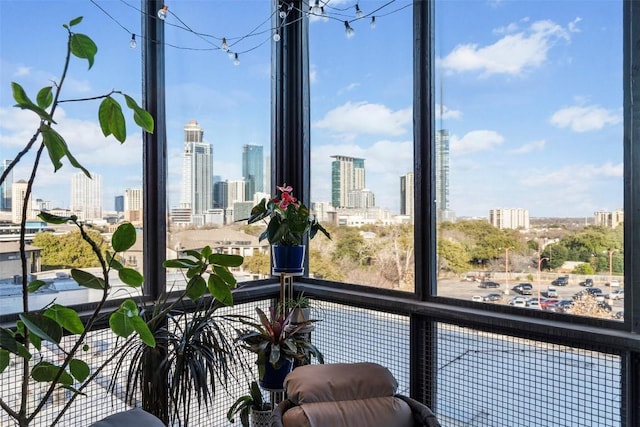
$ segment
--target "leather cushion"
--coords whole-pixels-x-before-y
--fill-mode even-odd
[[[90,427],[129,427],[133,426],[138,427],[164,427],[164,423],[160,419],[140,408],[134,408],[134,409],[114,414],[107,417],[97,422],[90,425]]]

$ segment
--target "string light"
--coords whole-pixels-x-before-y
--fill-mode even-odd
[[[375,16],[372,16],[371,18],[370,27],[372,30],[376,28],[376,21]]]
[[[319,0],[315,0],[314,4],[311,9],[310,12],[314,15],[320,15],[322,12],[320,5]]]
[[[361,9],[360,8],[358,3],[355,4],[356,18],[360,19],[363,18],[364,15]]]
[[[273,35],[273,41],[275,42],[279,42],[281,39],[279,32],[277,29]]]
[[[164,5],[161,9],[158,10],[157,14],[158,18],[164,21],[166,18],[168,10],[168,6]]]
[[[240,65],[240,61],[237,53],[235,53],[234,58],[234,63],[233,61],[234,66],[238,66]]]
[[[129,45],[131,49],[135,49],[137,47],[136,38],[135,40],[135,35],[136,34],[132,33],[130,43]]]
[[[321,13],[323,21],[327,22],[329,18],[328,15],[325,10],[325,9],[323,5],[321,8]]]
[[[221,46],[222,50],[227,51],[229,51],[229,47],[227,41],[225,37],[223,37]]]
[[[347,37],[349,38],[353,37],[354,33],[355,33],[354,29],[350,26],[349,21],[344,20],[345,30],[345,32]]]

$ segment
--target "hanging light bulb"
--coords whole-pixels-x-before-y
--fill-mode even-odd
[[[281,39],[281,37],[279,33],[279,29],[278,31],[277,29],[273,35],[273,41],[275,42],[279,42]]]
[[[234,66],[238,66],[240,65],[240,61],[237,53],[235,53],[234,58]]]
[[[311,13],[314,15],[321,15],[322,12],[321,9],[320,5],[319,0],[315,0],[313,7],[311,9]]]
[[[353,36],[355,32],[354,29],[350,26],[349,22],[345,20],[344,22],[345,26],[345,31],[348,38],[354,37]]]
[[[279,17],[282,19],[286,18],[287,13],[286,12],[282,7],[279,12]]]
[[[323,21],[328,21],[328,15],[325,10],[323,5],[321,8],[321,13]]]
[[[376,21],[375,16],[372,16],[371,18],[370,27],[372,30],[376,28]]]
[[[157,14],[158,18],[164,21],[166,18],[168,10],[168,6],[164,5],[160,10],[159,9]]]
[[[356,18],[361,19],[364,15],[361,9],[360,8],[358,3],[357,2],[355,6],[356,14]]]
[[[289,12],[292,11],[294,6],[293,1],[291,1],[288,6],[288,10]]]
[[[227,51],[228,57],[233,60],[235,58],[235,54],[231,51],[229,51],[231,50]]]
[[[129,45],[131,49],[135,49],[137,45],[136,38],[135,40],[135,35],[136,34],[132,33],[130,43]]]
[[[229,51],[229,47],[227,41],[225,40],[227,39],[223,37],[221,46],[222,50],[227,51]]]

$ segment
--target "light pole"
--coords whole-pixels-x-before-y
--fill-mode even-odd
[[[509,257],[508,259],[509,254],[509,250],[513,249],[513,247],[507,247],[509,248],[505,248],[505,289],[504,294],[509,296]]]
[[[543,260],[548,260],[548,258],[546,257],[540,257],[540,252],[538,252],[537,274],[538,290],[538,308],[541,309],[541,285],[540,280],[541,264]]]
[[[615,251],[609,248],[608,250],[609,270],[609,278],[608,283],[609,281],[609,286],[611,286],[612,280],[612,257],[614,252]]]

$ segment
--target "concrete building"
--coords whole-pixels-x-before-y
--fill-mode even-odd
[[[415,195],[414,190],[414,172],[409,172],[405,175],[400,177],[400,214],[409,217],[412,223],[414,219],[414,199]]]
[[[142,189],[138,188],[129,188],[125,190],[124,199],[124,220],[133,223],[142,224],[143,218],[143,193]]]
[[[213,182],[212,178],[213,156],[213,150],[212,145],[203,141],[203,136],[204,132],[196,120],[190,120],[184,127],[183,175],[183,184],[181,206],[188,206],[192,212],[192,217],[202,217],[209,209],[213,208]]]
[[[365,159],[351,157],[339,155],[330,156],[335,160],[331,163],[332,171],[332,204],[335,208],[354,207],[349,204],[348,196],[350,191],[357,190],[361,190],[365,188],[365,168],[364,163]]]
[[[85,221],[98,220],[102,220],[102,188],[101,175],[93,173],[91,178],[87,177],[84,173],[79,172],[72,175],[71,184],[71,204],[70,209],[73,214],[77,215],[79,219]]]
[[[15,224],[20,224],[22,216],[22,211],[28,185],[25,180],[20,180],[13,183],[12,187],[11,204],[12,222]],[[34,212],[32,208],[31,198],[28,203],[27,214],[27,220],[35,219],[38,212]]]
[[[624,211],[621,209],[614,211],[599,211],[594,213],[595,219],[594,224],[598,226],[602,226],[611,228],[615,228],[624,222]]]
[[[529,213],[528,210],[521,208],[512,208],[506,209],[498,208],[489,210],[489,222],[494,226],[500,229],[530,229]]]

